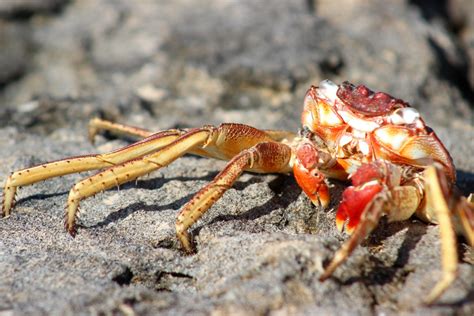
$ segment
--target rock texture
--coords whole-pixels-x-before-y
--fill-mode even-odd
[[[108,151],[128,143],[99,136],[96,147],[87,142],[87,122],[94,115],[155,130],[239,121],[263,128],[298,130],[303,97],[308,86],[324,79],[362,83],[406,100],[419,109],[449,149],[458,169],[458,184],[465,195],[474,188],[473,78],[472,37],[474,26],[469,10],[472,1],[365,1],[276,1],[269,5],[254,1],[182,0],[167,3],[160,1],[52,1],[3,1],[0,7],[0,176],[3,180],[12,170],[66,156]],[[82,203],[81,227],[75,240],[65,233],[62,226],[63,210],[71,185],[88,174],[73,175],[22,188],[11,218],[0,220],[0,315],[139,314],[287,315],[341,314],[468,315],[474,314],[474,282],[473,251],[461,240],[458,247],[461,253],[459,277],[436,306],[426,307],[420,303],[440,276],[440,262],[438,228],[413,219],[397,223],[384,222],[327,283],[317,282],[323,264],[344,239],[334,228],[334,210],[345,184],[334,182],[332,208],[324,211],[313,207],[290,176],[245,174],[192,229],[198,252],[188,257],[179,250],[173,226],[177,212],[198,189],[215,176],[225,163],[194,157],[185,157],[144,179],[101,194]]]

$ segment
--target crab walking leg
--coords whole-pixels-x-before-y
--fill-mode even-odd
[[[435,166],[430,166],[425,171],[425,182],[426,202],[435,212],[436,218],[439,223],[442,255],[442,265],[443,275],[426,299],[425,301],[428,305],[433,302],[441,296],[454,280],[457,274],[458,262],[458,256],[457,252],[455,231],[453,225],[449,208],[440,185],[438,174]]]
[[[120,135],[131,136],[139,138],[145,138],[150,136],[154,133],[149,130],[127,125],[112,122],[98,118],[92,118],[89,123],[88,136],[91,143],[94,143],[94,139],[97,134],[102,130],[108,131],[112,133]]]
[[[361,217],[359,224],[357,225],[349,239],[344,243],[334,256],[319,279],[321,282],[327,279],[332,275],[336,268],[344,262],[358,245],[364,240],[377,225],[382,215],[384,214],[383,209],[384,200],[381,194],[374,198],[366,207]]]
[[[199,191],[183,208],[177,217],[176,226],[177,235],[185,251],[189,253],[193,251],[192,245],[188,231],[188,228],[196,222],[234,183],[244,170],[249,170],[264,173],[274,173],[289,172],[290,168],[289,164],[291,156],[291,148],[283,143],[269,142],[260,143],[249,149],[243,151],[234,157],[226,166],[215,178],[215,179]]]
[[[176,159],[180,157],[194,148],[203,146],[211,142],[216,128],[206,127],[198,129],[192,130],[178,138],[166,146],[154,153],[137,159],[130,160],[118,165],[113,166],[79,182],[73,186],[69,193],[67,205],[67,210],[65,222],[65,227],[71,235],[75,235],[75,224],[76,214],[81,200],[102,191],[136,179],[140,177],[167,165]]]
[[[115,134],[135,137],[140,138],[146,138],[154,133],[148,130],[128,125],[116,123],[98,118],[93,118],[89,123],[89,138],[92,143],[94,138],[101,130],[108,131]],[[285,141],[289,143],[297,136],[295,133],[289,131],[283,130],[260,130],[263,132],[271,139],[275,141],[280,142]],[[183,129],[182,132],[188,131],[190,129]],[[171,129],[166,131],[172,131]]]
[[[18,187],[28,185],[51,178],[68,174],[104,168],[119,164],[132,159],[143,156],[159,149],[167,145],[179,137],[181,132],[173,130],[157,133],[136,143],[106,154],[90,155],[72,157],[43,164],[20,170],[13,172],[7,179],[4,189],[2,208],[2,212],[3,216],[8,216],[14,204],[15,195]]]
[[[474,248],[474,203],[469,200],[472,195],[472,193],[469,198],[462,197],[457,207],[456,206],[457,215],[461,223],[462,229],[465,236],[470,246]]]
[[[159,150],[155,151],[151,154],[135,159],[130,159],[120,164],[111,167],[95,175],[85,179],[76,184],[71,190],[68,199],[65,227],[71,234],[75,234],[75,219],[80,200],[88,197],[107,189],[135,179],[167,165],[176,159],[187,153],[191,153],[221,159],[230,159],[238,153],[259,143],[272,140],[264,132],[255,128],[241,124],[221,124],[219,127],[209,126],[190,130]],[[146,142],[144,140],[138,143]]]

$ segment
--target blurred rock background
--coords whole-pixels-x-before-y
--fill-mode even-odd
[[[307,0],[265,2],[213,0],[142,1],[114,0],[0,0],[0,10],[0,175],[4,178],[12,170],[60,157],[114,149],[126,142],[100,138],[98,148],[87,143],[86,130],[88,119],[97,116],[154,130],[241,121],[261,128],[298,129],[303,96],[308,87],[325,79],[362,83],[405,100],[421,111],[427,123],[437,131],[452,154],[458,169],[458,182],[463,192],[474,191],[474,121],[474,2],[470,0],[355,1]],[[317,279],[321,264],[345,237],[335,233],[333,211],[317,211],[300,192],[291,177],[245,175],[194,229],[199,253],[186,258],[178,249],[174,237],[174,216],[182,205],[224,165],[220,162],[188,157],[138,183],[84,202],[84,227],[74,241],[63,233],[61,225],[62,209],[69,188],[79,175],[58,179],[23,189],[14,216],[0,222],[0,313],[29,314],[101,313],[178,314],[332,314],[336,313],[474,314],[472,250],[460,242],[461,278],[447,294],[442,304],[428,309],[419,304],[439,276],[438,229],[415,220],[382,225],[333,280],[320,284]],[[343,185],[335,183],[334,207]]]

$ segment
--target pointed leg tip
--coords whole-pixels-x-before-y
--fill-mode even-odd
[[[196,250],[192,248],[190,249],[185,249],[184,251],[186,255],[190,256],[196,254]]]
[[[321,282],[323,282],[330,278],[333,274],[338,265],[334,263],[334,257],[325,269],[318,279]]]
[[[422,301],[426,305],[431,305],[435,303],[446,291],[456,278],[456,274],[455,272],[453,273],[445,274],[443,277],[436,285],[431,291],[427,297]]]
[[[194,255],[196,252],[195,248],[189,243],[185,245],[183,244],[181,244],[181,248],[186,255],[191,256],[189,255]]]
[[[430,294],[423,299],[422,303],[426,306],[432,306],[439,298],[442,294],[441,292],[440,294],[438,290],[437,292],[435,288]]]
[[[326,271],[317,279],[321,282],[323,282],[327,280],[330,276],[330,274],[326,273]]]
[[[71,237],[75,238],[77,234],[77,229],[75,225],[73,224],[71,224],[66,221],[65,221],[64,225],[65,229],[69,234]]]
[[[71,237],[75,238],[77,234],[77,230],[74,228],[72,229],[68,229],[68,232]]]
[[[10,215],[10,209],[8,209],[2,208],[0,211],[0,218],[8,218]]]
[[[474,193],[470,193],[468,197],[466,198],[467,202],[474,204]]]
[[[190,239],[188,234],[187,231],[183,231],[181,228],[182,223],[178,221],[177,226],[181,227],[178,230],[177,235],[178,239],[180,242],[181,248],[186,255],[190,255],[195,254],[196,251],[195,251],[192,240]]]

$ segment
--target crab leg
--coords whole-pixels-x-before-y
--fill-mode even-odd
[[[318,280],[323,281],[330,277],[338,266],[342,264],[350,255],[353,251],[370,233],[377,225],[382,215],[384,214],[383,209],[384,200],[380,194],[374,198],[367,206],[362,214],[360,221],[356,228],[354,230],[351,236],[336,253]]]
[[[18,187],[28,185],[51,178],[68,174],[109,167],[147,154],[157,150],[178,138],[181,132],[173,130],[156,133],[141,141],[117,150],[110,153],[94,155],[76,156],[39,165],[13,172],[7,179],[4,189],[2,212],[4,216],[8,216],[14,204],[15,193]]]
[[[94,143],[94,137],[98,134],[100,130],[105,130],[115,134],[121,135],[130,136],[141,138],[145,138],[150,136],[155,133],[148,130],[136,127],[112,122],[100,119],[101,118],[94,118],[90,120],[89,125],[88,136],[91,143]]]
[[[462,197],[460,199],[459,205],[457,208],[457,215],[460,221],[462,228],[464,234],[467,240],[471,247],[474,247],[474,201],[471,201],[474,196],[472,193],[468,198]]]
[[[67,210],[65,224],[65,228],[73,235],[75,235],[75,222],[77,210],[81,200],[102,191],[121,184],[131,181],[160,168],[175,160],[194,147],[204,145],[210,138],[212,134],[210,130],[206,129],[197,129],[191,131],[174,141],[157,152],[141,158],[127,161],[123,163],[109,168],[83,180],[75,184],[70,191],[67,204]]]
[[[110,188],[133,180],[167,165],[178,158],[187,153],[195,153],[201,155],[222,159],[230,159],[240,152],[262,142],[273,141],[263,131],[241,124],[223,124],[218,127],[208,126],[190,130],[181,136],[159,150],[148,155],[113,166],[97,174],[78,182],[71,190],[68,199],[67,214],[65,224],[67,230],[74,236],[75,230],[75,219],[80,200],[96,194],[97,193]]]
[[[130,136],[140,138],[144,138],[148,137],[154,133],[149,130],[127,125],[116,123],[98,118],[93,118],[89,123],[89,140],[93,143],[94,137],[98,134],[100,130],[103,130],[120,135]],[[273,140],[279,142],[285,141],[289,142],[296,137],[295,133],[283,130],[263,130],[264,133]],[[186,131],[189,129],[185,129],[181,131]],[[172,131],[171,129],[166,131]]]
[[[439,280],[435,287],[428,296],[425,301],[428,304],[430,304],[441,296],[454,280],[457,274],[458,262],[458,257],[455,232],[452,221],[449,207],[444,197],[443,191],[440,184],[438,174],[435,166],[430,166],[425,171],[425,187],[427,208],[434,210],[436,218],[439,223],[442,255],[442,267],[443,275],[441,280]]]
[[[288,172],[290,169],[289,163],[291,156],[291,150],[289,146],[281,143],[269,142],[260,143],[249,149],[243,151],[233,158],[219,174],[215,178],[215,179],[203,188],[184,206],[177,217],[176,226],[177,235],[184,249],[189,253],[193,251],[191,241],[187,230],[193,224],[231,187],[244,170],[249,170],[258,172],[269,173]]]
[[[400,185],[400,175],[401,171],[397,166],[385,161],[375,161],[369,164],[363,164],[355,173],[351,175],[353,186],[348,187],[343,193],[342,201],[336,213],[336,225],[339,231],[345,230],[352,235],[336,253],[319,279],[323,281],[330,277],[337,267],[343,263],[357,246],[364,240],[377,225],[382,215],[388,215],[389,220],[394,221],[403,220],[408,218],[415,213],[421,201],[421,198],[413,184]]]

